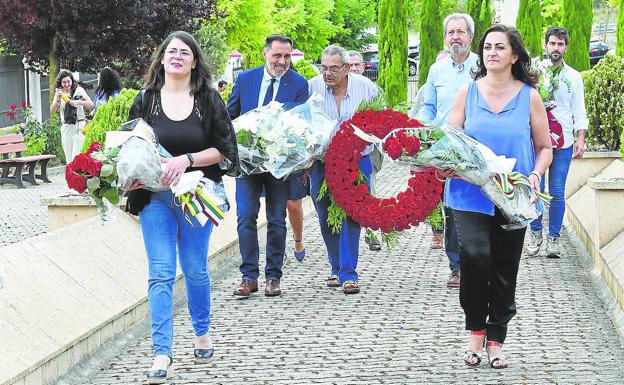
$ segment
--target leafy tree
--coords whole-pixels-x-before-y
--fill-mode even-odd
[[[492,7],[491,0],[466,0],[466,12],[471,15],[475,23],[475,34],[472,43],[471,51],[476,51],[479,41],[484,33],[492,24],[494,16]]]
[[[423,9],[423,2],[427,0],[408,0],[408,7],[409,13],[408,17],[410,29],[416,32],[421,30],[421,16]],[[461,13],[466,12],[464,5],[464,2],[455,0],[441,0],[439,3],[441,22],[448,15],[452,13],[461,12]]]
[[[75,1],[69,0],[21,0],[0,2],[0,35],[7,40],[7,48],[25,57],[29,63],[42,72],[49,74],[51,84],[61,67],[82,71],[93,71],[105,65],[115,65],[120,61],[126,64],[128,70],[140,72],[147,66],[150,55],[167,34],[176,29],[194,30],[196,26],[195,18],[208,18],[214,11],[214,0],[172,0],[165,2],[146,0]]]
[[[365,31],[368,28],[376,24],[375,9],[377,0],[335,0],[335,9],[330,15],[329,19],[333,25],[337,26],[334,36],[330,38],[330,43],[342,46],[348,49],[358,49],[375,41],[375,36]]]
[[[565,56],[566,63],[579,71],[583,71],[590,68],[589,57],[589,42],[592,30],[592,21],[593,15],[592,0],[564,0],[563,5],[563,20],[562,25],[569,33],[569,46]]]
[[[315,58],[319,57],[325,47],[329,45],[330,38],[334,36],[338,28],[330,19],[330,15],[334,9],[334,0],[276,0],[275,7],[277,17],[273,17],[273,23],[275,27],[275,31],[287,35],[293,39],[295,47],[303,51],[308,57]]]
[[[225,29],[227,36],[227,43],[230,49],[235,49],[241,52],[244,57],[244,67],[248,68],[259,65],[263,62],[262,55],[262,50],[266,37],[270,34],[275,32],[273,24],[273,19],[271,16],[274,10],[275,0],[224,0],[219,3],[218,10],[226,16],[225,21]]]
[[[223,73],[227,60],[227,56],[229,49],[226,42],[227,36],[224,28],[225,20],[222,18],[213,18],[211,19],[204,19],[199,29],[196,33],[196,37],[207,58],[212,71],[217,75]]]
[[[624,57],[624,0],[620,0],[619,8],[619,12],[617,25],[616,44],[616,54],[621,57]]]
[[[378,8],[379,48],[379,64],[380,70],[377,82],[380,87],[385,90],[387,101],[389,105],[395,105],[405,100],[407,96],[407,79],[408,75],[407,60],[407,0],[380,0]]]
[[[542,39],[543,21],[541,11],[540,0],[520,0],[518,15],[516,24],[523,39],[526,47],[531,57],[541,56],[543,48]]]
[[[563,14],[562,10],[563,4],[563,0],[542,0],[543,36],[549,27],[556,26],[561,26],[561,23]]]
[[[318,75],[319,71],[314,66],[310,60],[299,60],[294,66],[297,73],[299,73],[304,79],[308,80]]]
[[[436,0],[424,0],[420,23],[421,28],[420,35],[420,53],[419,76],[419,85],[421,86],[426,82],[430,66],[434,63],[437,52],[443,47],[444,33],[442,24],[443,20],[440,13],[440,3]]]

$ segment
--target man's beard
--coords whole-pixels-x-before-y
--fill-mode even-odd
[[[456,44],[457,43],[452,43],[450,47],[450,53],[453,55],[461,55],[465,54],[468,50],[470,48],[464,46],[460,44],[462,43]]]
[[[548,56],[552,63],[553,62],[557,62],[561,61],[563,56],[561,53],[557,52],[552,52],[554,53],[549,53]],[[556,54],[556,58],[555,56]]]

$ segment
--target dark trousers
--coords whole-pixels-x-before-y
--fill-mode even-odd
[[[516,315],[515,293],[518,270],[526,229],[507,231],[500,226],[508,222],[496,208],[494,217],[479,213],[453,210],[453,216],[456,225],[460,254],[461,273],[460,302],[466,316],[466,330],[480,330],[487,329],[487,340],[504,343],[507,332],[507,323]]]
[[[451,209],[445,206],[444,211],[444,217],[445,221],[444,226],[445,247],[445,251],[448,257],[449,261],[449,267],[452,272],[457,272],[455,271],[461,270],[460,265],[460,255],[457,234],[456,226]]]
[[[259,277],[259,246],[257,226],[257,221],[260,205],[260,196],[263,188],[265,192],[267,227],[266,259],[265,276],[266,280],[275,280],[280,281],[282,274],[282,268],[285,255],[286,231],[286,225],[285,221],[288,190],[287,182],[275,178],[269,173],[262,173],[236,178],[237,228],[239,243],[239,247],[242,259],[240,269],[243,279],[256,281]]]

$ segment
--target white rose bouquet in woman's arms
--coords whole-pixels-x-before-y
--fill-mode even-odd
[[[265,172],[270,172],[275,178],[284,178],[294,172],[308,168],[315,159],[320,159],[325,151],[332,135],[337,125],[337,121],[328,118],[322,111],[319,105],[319,99],[313,95],[307,102],[287,111],[281,103],[273,102],[248,112],[233,120],[237,140],[241,170],[246,175]]]

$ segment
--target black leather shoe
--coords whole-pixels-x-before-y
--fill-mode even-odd
[[[169,365],[168,365],[166,370],[151,370],[147,372],[147,384],[162,384],[166,382],[168,378],[173,375],[173,361],[172,357],[169,357],[170,361]]]
[[[204,363],[209,362],[212,358],[214,354],[214,348],[207,348],[203,349],[194,349],[194,355],[196,364],[197,363]]]

